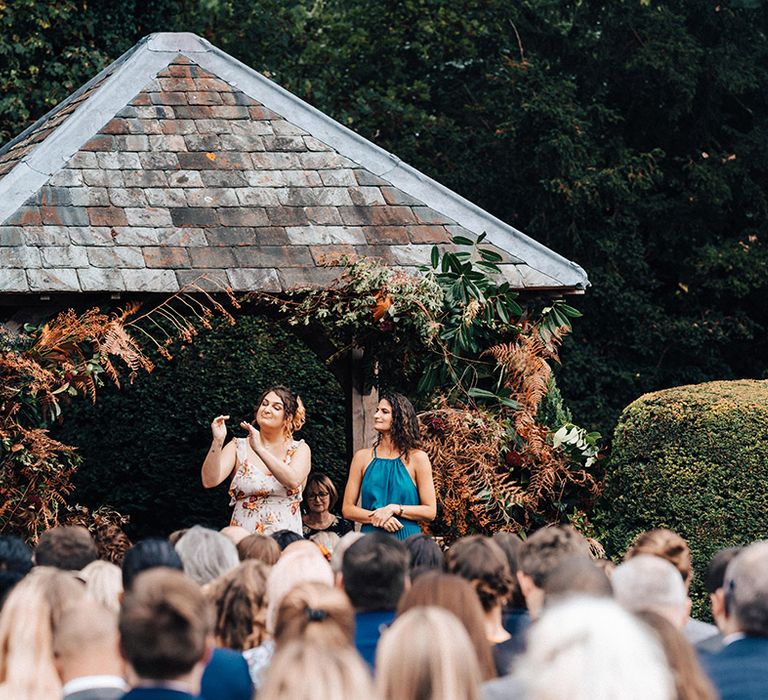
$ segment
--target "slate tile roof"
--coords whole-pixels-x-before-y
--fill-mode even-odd
[[[380,150],[357,137],[320,127],[311,133],[297,123],[316,124],[299,112],[287,118],[246,92],[195,61],[214,49],[194,36],[205,51],[172,52],[123,103],[89,133],[88,101],[110,77],[123,80],[119,64],[0,152],[0,268],[0,292],[174,291],[204,275],[236,290],[266,289],[276,291],[295,287],[327,284],[339,271],[322,266],[342,255],[376,256],[395,266],[412,268],[428,260],[432,244],[446,245],[454,233],[472,237],[480,233],[430,205],[445,200],[445,190],[417,173],[427,184],[424,198],[397,184],[398,177],[405,182],[413,173],[393,169],[394,178],[372,171]],[[563,259],[515,231],[524,243],[519,251],[500,246],[506,275],[516,287],[573,291],[588,285],[582,270],[570,262],[575,274],[567,281],[525,258],[533,251],[540,256],[542,248],[559,265]],[[82,134],[64,165],[48,163],[51,176],[24,162],[32,156],[39,159],[48,137],[63,125]],[[240,71],[249,70],[220,52]],[[312,109],[286,93],[301,109]],[[25,194],[24,185],[33,193],[15,204]]]

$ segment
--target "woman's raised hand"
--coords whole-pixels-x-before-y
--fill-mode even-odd
[[[260,433],[252,424],[244,421],[239,426],[248,432],[248,438],[250,446],[254,452],[258,453],[259,449],[262,447],[262,443]]]
[[[230,415],[220,415],[215,418],[211,424],[212,435],[215,440],[219,440],[223,442],[226,438],[227,434],[226,420],[230,419]]]

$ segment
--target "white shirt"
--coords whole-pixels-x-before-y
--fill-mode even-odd
[[[63,686],[63,694],[66,695],[87,690],[99,688],[116,688],[126,692],[130,689],[124,679],[118,676],[110,675],[93,675],[89,676],[84,676],[72,679]]]

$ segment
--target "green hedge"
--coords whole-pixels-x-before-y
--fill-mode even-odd
[[[674,388],[642,396],[624,410],[615,431],[613,447],[607,471],[606,487],[598,507],[597,519],[609,554],[620,556],[641,531],[666,526],[688,539],[693,555],[695,571],[693,595],[697,613],[706,612],[702,584],[710,558],[718,549],[768,537],[768,381],[743,380],[715,382]]]
[[[307,423],[299,435],[313,448],[313,469],[329,472],[339,487],[343,489],[347,466],[345,399],[342,388],[321,361],[293,335],[274,323],[258,317],[242,316],[233,327],[220,321],[214,330],[202,333],[191,346],[179,352],[169,363],[161,359],[153,374],[139,376],[133,385],[125,385],[121,391],[107,386],[100,392],[95,406],[79,400],[64,410],[65,423],[56,430],[56,437],[78,447],[85,461],[75,476],[76,490],[71,500],[91,507],[107,504],[132,517],[128,532],[133,537],[162,534],[197,523],[219,528],[228,523],[229,512],[226,483],[212,490],[202,489],[199,470],[210,443],[210,422],[217,414],[230,414],[230,434],[243,435],[238,422],[252,419],[254,404],[263,388],[283,382],[301,394],[307,409]]]

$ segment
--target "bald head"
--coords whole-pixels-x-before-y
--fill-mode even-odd
[[[733,559],[726,570],[724,585],[728,615],[735,621],[739,631],[755,636],[768,637],[768,541],[761,541],[748,546]]]
[[[616,600],[627,609],[636,612],[651,610],[665,617],[679,629],[684,625],[689,613],[690,601],[687,596],[685,585],[677,569],[669,561],[653,555],[640,554],[624,562],[615,569],[611,581]]]
[[[53,633],[53,651],[58,672],[64,683],[74,678],[91,675],[122,675],[123,665],[119,655],[117,617],[115,613],[94,601],[84,600],[65,611]]]

